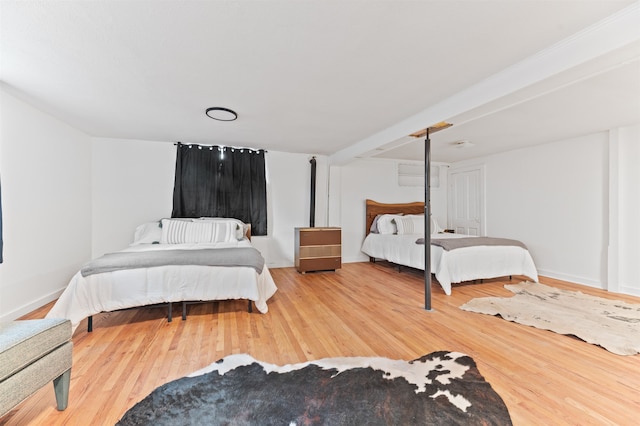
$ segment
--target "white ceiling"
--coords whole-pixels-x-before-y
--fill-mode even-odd
[[[537,84],[448,119],[455,126],[431,135],[433,158],[445,162],[453,162],[544,143],[567,139],[640,122],[640,42],[598,58],[592,62],[545,80]],[[424,157],[424,138],[402,137],[384,147],[371,151],[367,155],[385,158],[413,160]],[[458,144],[462,141],[470,141],[472,146],[463,148]],[[635,59],[628,60],[631,53]]]
[[[94,137],[246,146],[282,151],[329,155],[337,163],[359,156],[422,159],[422,145],[403,136],[444,119],[455,125],[433,136],[433,160],[448,162],[640,122],[640,29],[638,1],[593,0],[521,1],[517,0],[379,1],[20,1],[0,0],[0,78],[4,89]],[[240,115],[236,122],[218,122],[205,117],[204,110],[212,105],[232,108]],[[449,144],[466,138],[476,146],[459,150]]]

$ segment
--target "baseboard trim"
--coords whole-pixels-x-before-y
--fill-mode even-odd
[[[541,269],[538,269],[538,275],[565,281],[572,283],[579,284],[598,289],[607,290],[606,285],[602,282],[579,276]]]
[[[39,298],[29,303],[15,309],[0,316],[0,321],[5,322],[12,321],[21,317],[55,300],[60,297],[65,288],[60,289]]]
[[[619,288],[619,292],[625,294],[636,296],[640,296],[640,288],[636,287],[633,287],[622,285]]]

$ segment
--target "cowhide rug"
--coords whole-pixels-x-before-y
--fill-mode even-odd
[[[279,366],[258,361],[245,354],[229,356],[187,377],[176,380],[159,387],[125,414],[118,425],[396,425],[428,424],[433,425],[511,425],[511,420],[507,409],[501,398],[483,378],[470,357],[460,353],[443,351],[429,354],[410,362],[382,358],[329,358],[298,364]]]
[[[575,336],[589,343],[601,346],[611,352],[621,355],[633,355],[640,352],[640,304],[633,304],[587,295],[577,291],[564,290],[528,281],[513,285],[504,285],[516,295],[508,298],[494,297],[476,298],[461,306],[463,310],[491,315],[498,315],[507,320],[562,334]]]

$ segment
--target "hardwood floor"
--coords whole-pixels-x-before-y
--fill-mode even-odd
[[[495,317],[462,311],[457,307],[475,297],[512,295],[503,286],[508,279],[489,280],[483,283],[454,285],[452,296],[446,296],[437,283],[433,282],[433,312],[424,311],[423,274],[407,269],[398,272],[397,268],[383,262],[346,264],[336,272],[298,274],[293,268],[272,269],[272,275],[280,290],[269,302],[269,314],[247,313],[245,301],[229,301],[191,305],[187,321],[181,321],[179,314],[168,324],[165,308],[145,308],[95,315],[93,333],[86,333],[86,319],[73,335],[74,348],[69,405],[65,412],[56,411],[53,386],[45,387],[0,420],[1,425],[113,425],[133,405],[161,384],[188,374],[230,354],[248,353],[260,360],[278,364],[293,363],[333,356],[378,356],[410,360],[434,351],[448,350],[466,353],[475,360],[481,373],[505,401],[515,425],[567,424],[578,425],[637,425],[640,409],[640,356],[619,356],[575,338],[516,324]],[[609,293],[542,277],[541,283],[639,304],[639,298]],[[50,303],[24,318],[42,318],[50,308]],[[515,276],[511,284],[521,281]]]

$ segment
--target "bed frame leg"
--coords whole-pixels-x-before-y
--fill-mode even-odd
[[[252,313],[252,305],[251,300],[248,300],[248,313]]]
[[[172,322],[172,303],[169,303],[168,306],[168,322]]]
[[[93,318],[94,317],[90,316],[88,318],[88,323],[87,330],[88,332],[92,332],[93,330]]]
[[[186,308],[187,304],[186,302],[182,302],[182,319],[183,321],[186,320],[187,315],[186,314]]]

